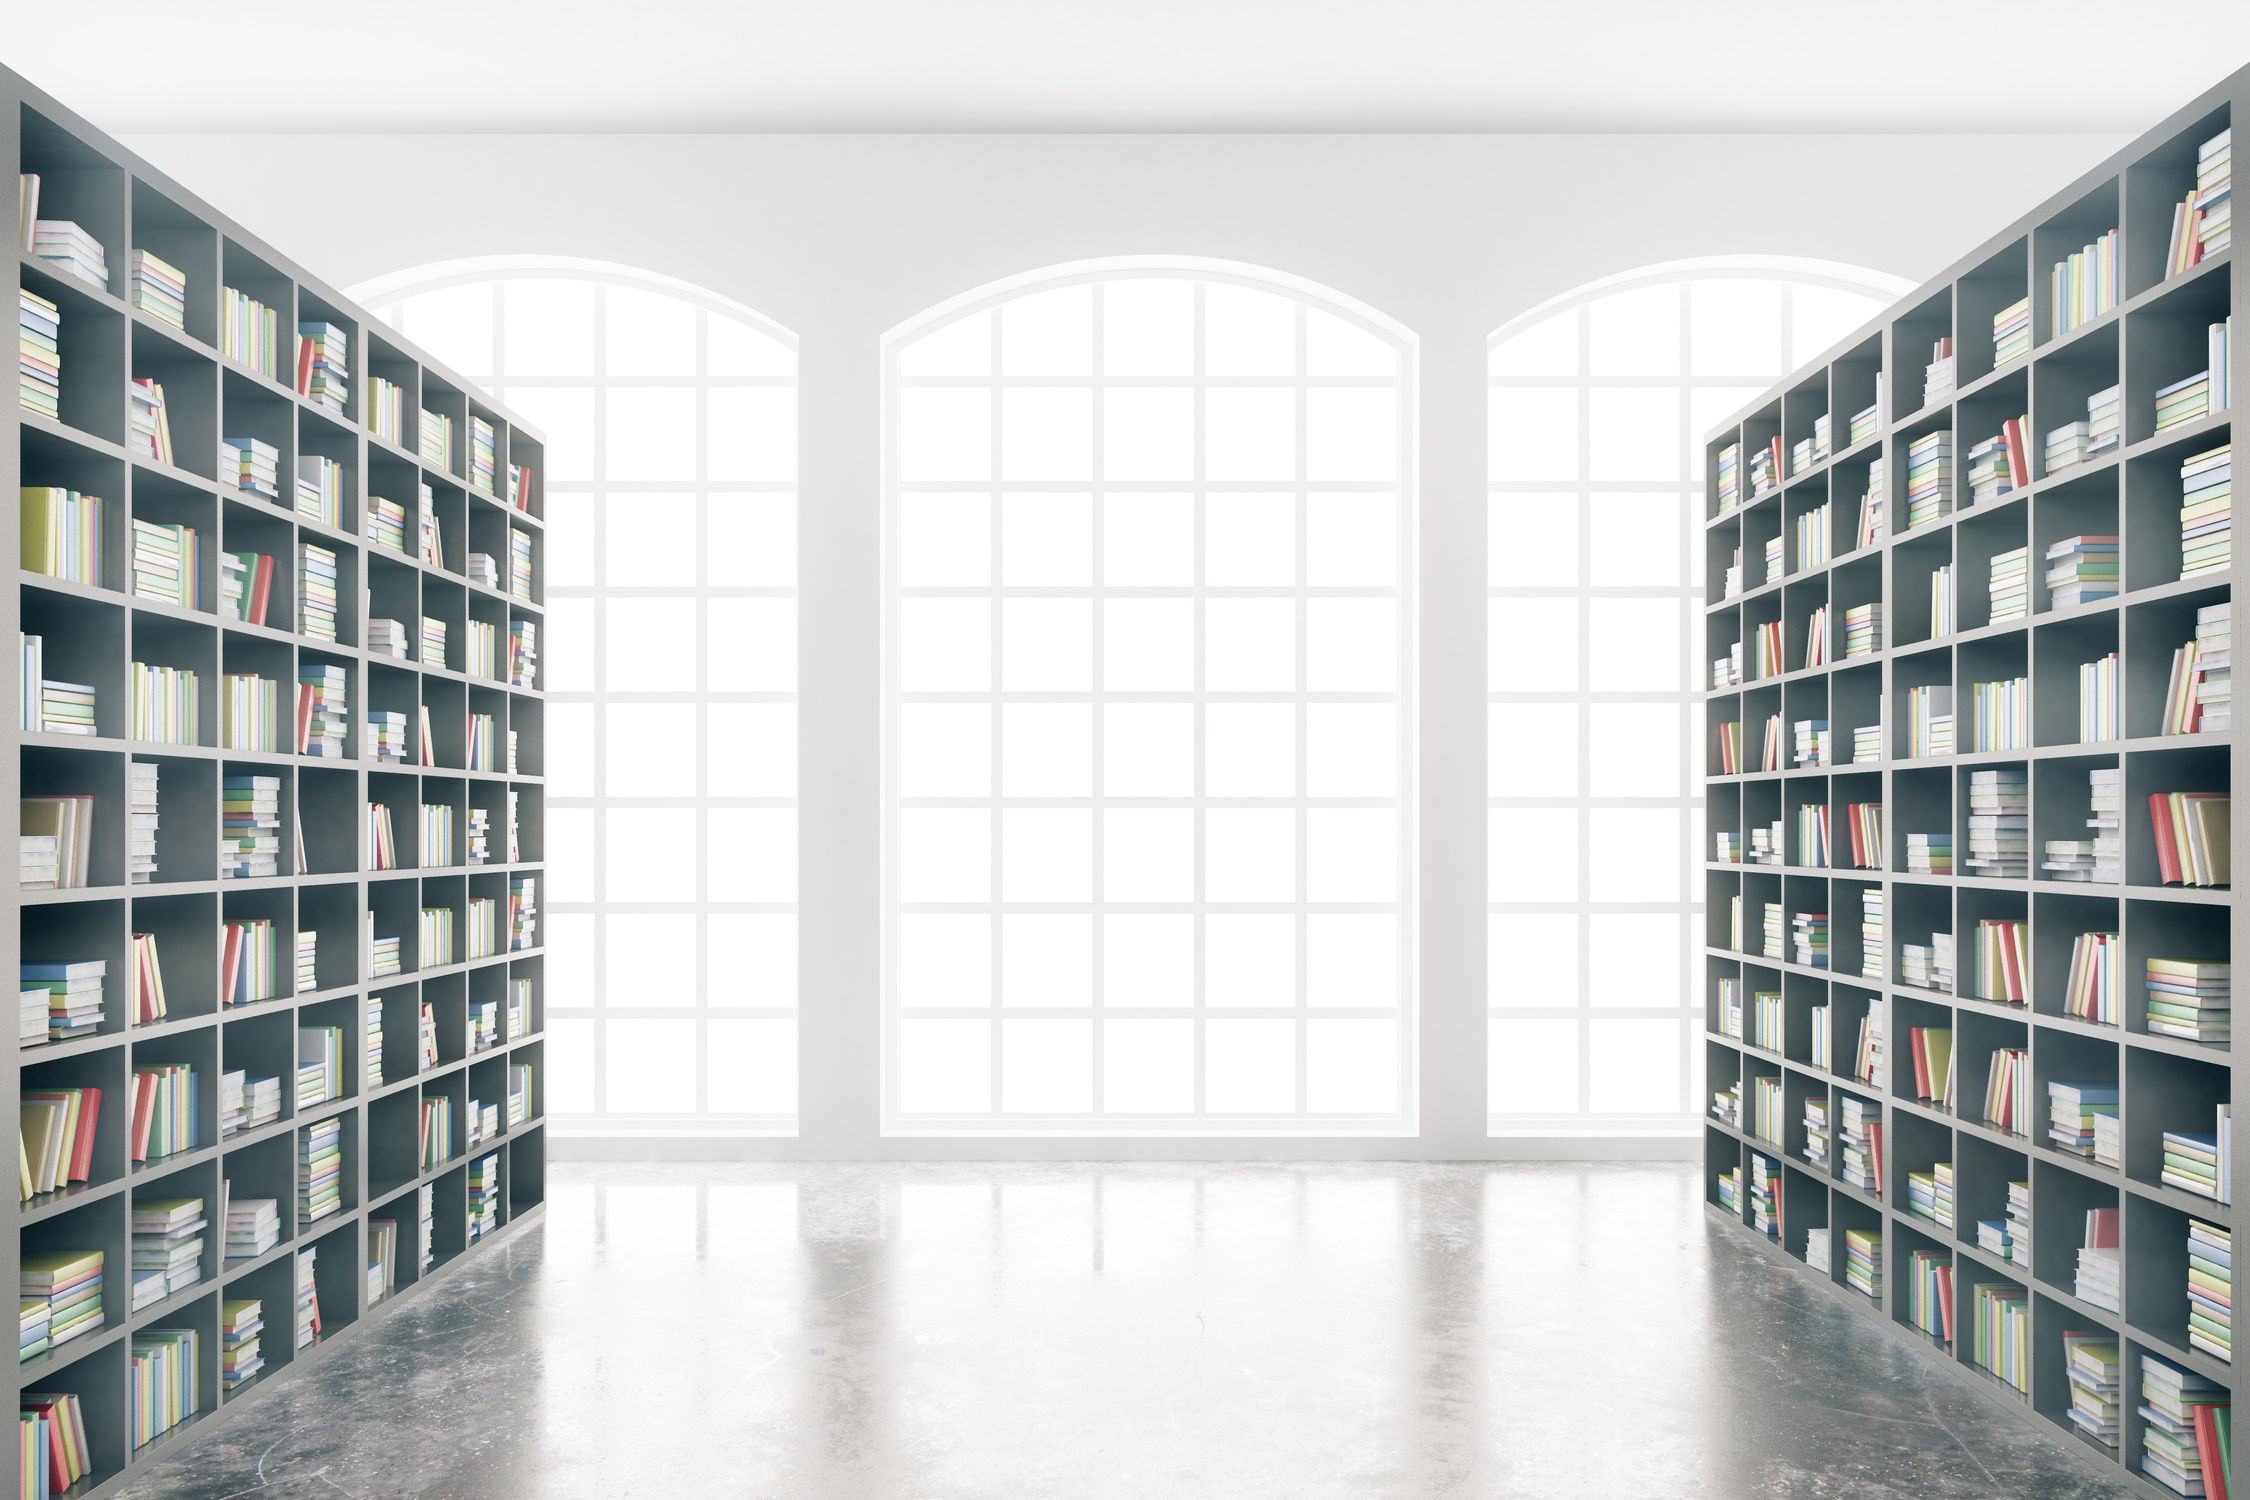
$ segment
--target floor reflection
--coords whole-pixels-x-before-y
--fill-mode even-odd
[[[687,1495],[812,1500],[1103,1500],[1526,1496],[2019,1496],[2087,1500],[2128,1494],[1849,1316],[1812,1286],[1706,1223],[1688,1164],[1369,1164],[555,1166],[547,1224],[426,1295],[125,1493],[137,1500],[328,1494],[454,1500],[580,1500]]]

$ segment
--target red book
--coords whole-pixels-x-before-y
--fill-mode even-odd
[[[1847,805],[1847,820],[1849,829],[1852,859],[1854,868],[1865,867],[1864,846],[1858,804]]]
[[[1999,944],[2002,956],[2006,996],[2011,1001],[2024,1001],[2028,998],[2025,987],[2019,947],[2012,933],[2005,926],[2001,931]]]
[[[130,1157],[132,1161],[145,1161],[153,1117],[153,1106],[156,1089],[156,1076],[150,1072],[135,1075],[135,1092]]]
[[[2012,418],[2004,424],[2003,432],[2013,488],[2022,489],[2033,483],[2022,420]]]
[[[2149,802],[2159,868],[2159,884],[2179,883],[2183,878],[2175,840],[2169,794],[2158,793],[2149,795]]]
[[[268,555],[259,555],[252,589],[248,622],[261,625],[266,624],[266,615],[273,577],[274,559]]]
[[[2225,1460],[2222,1456],[2216,1422],[2216,1407],[2211,1405],[2196,1405],[2191,1408],[2206,1500],[2226,1500],[2228,1493],[2224,1478]]]
[[[49,1482],[54,1493],[59,1494],[69,1487],[67,1454],[70,1442],[62,1430],[69,1419],[59,1402],[25,1402],[24,1408],[46,1419],[48,1427]]]
[[[1953,1270],[1952,1266],[1941,1266],[1935,1274],[1939,1284],[1940,1298],[1939,1308],[1942,1328],[1942,1337],[1949,1342],[1953,1339],[1953,1309],[1954,1301]]]
[[[225,928],[226,934],[222,965],[222,976],[219,997],[222,1007],[233,1004],[239,981],[242,930],[239,926],[230,924]]]
[[[300,685],[296,716],[296,752],[302,754],[307,752],[309,741],[309,725],[315,689],[309,685]]]
[[[67,1178],[72,1181],[90,1181],[91,1158],[99,1118],[101,1091],[98,1087],[83,1087],[80,1105],[79,1125]]]
[[[1910,1051],[1914,1066],[1918,1099],[1930,1099],[1935,1097],[1931,1085],[1929,1064],[1925,1043],[1924,1027],[1910,1028]]]
[[[313,364],[314,352],[314,343],[312,339],[300,337],[299,342],[296,387],[297,393],[301,396],[309,394],[309,380]]]

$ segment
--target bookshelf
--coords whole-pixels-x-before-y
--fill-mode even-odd
[[[2174,220],[2250,88],[2246,69],[2185,107],[1729,419],[1706,439],[1706,530],[1708,642],[1707,849],[1705,1194],[1710,1212],[1830,1285],[1836,1296],[2142,1494],[2181,1494],[2143,1465],[2179,1448],[2137,1410],[2166,1367],[2232,1392],[2232,1362],[2190,1327],[2190,1221],[2232,1231],[2232,1205],[2166,1180],[2167,1134],[2208,1134],[2232,1199],[2232,1042],[2151,1029],[2150,961],[2229,962],[2243,927],[2230,886],[2167,883],[2151,794],[2228,793],[2239,759],[2223,671],[2209,678],[2211,731],[2175,734],[2174,655],[2197,637],[2227,646],[2233,575],[2217,529],[2182,517],[2231,430],[2228,410],[2193,410],[2193,376],[2244,367],[2210,332],[2244,306],[2226,248],[2181,264]],[[2079,1343],[2097,1350],[2079,1392],[2100,1384],[2100,1347],[2115,1344],[2116,1432],[2074,1419],[2070,1362]],[[2083,1107],[2070,1121],[2092,1156],[2055,1138],[2053,1084],[2115,1087],[2114,1128]],[[1950,1051],[1954,1095],[1915,1068],[1915,1030]],[[1880,1235],[1880,1282],[1871,1294],[1847,1246]],[[1880,1032],[1881,1070],[1866,1077],[1860,1039],[1868,1022]],[[2099,787],[2118,805],[2115,828],[2089,827]],[[1861,517],[1872,494],[1885,524],[1871,540]],[[1778,770],[1764,753],[1770,725],[1779,730]]]
[[[73,1497],[107,1492],[421,1290],[544,1214],[543,709],[535,658],[543,612],[543,438],[472,385],[12,72],[0,70],[6,148],[39,183],[38,222],[78,226],[28,237],[18,253],[22,308],[45,317],[59,368],[46,411],[14,402],[12,539],[48,512],[33,488],[101,497],[99,544],[19,553],[16,628],[40,639],[45,702],[18,712],[7,767],[21,798],[91,796],[83,884],[19,889],[5,939],[19,961],[101,965],[99,1021],[19,1049],[17,1133],[39,1096],[100,1089],[80,1172],[23,1200],[6,1251],[21,1275],[61,1254],[103,1253],[102,1311],[78,1334],[20,1362],[19,1391],[76,1396],[86,1442]],[[161,1260],[163,1202],[201,1199],[207,1224],[161,1283],[135,1288],[136,1243]],[[135,1160],[138,1075],[185,1066],[195,1080]],[[163,1358],[188,1397],[174,1411],[134,1413],[135,1362]],[[230,1383],[224,1333],[246,1328],[245,1301],[262,1304],[261,1366]],[[146,1000],[131,954],[152,945],[162,968],[163,1010]],[[152,833],[127,816],[152,767],[157,815]],[[319,1332],[300,1343],[301,1274],[317,1297]],[[275,1204],[274,1244],[262,1249],[249,1203]],[[227,588],[236,554],[244,587],[266,612],[251,619]],[[252,1253],[230,1256],[221,1187]],[[253,1096],[238,1116],[224,1082],[238,1072]],[[300,327],[319,327],[311,367],[299,368]],[[258,309],[270,310],[276,359],[265,363]],[[375,539],[376,498],[403,527]],[[162,427],[139,387],[161,387]],[[388,869],[371,843],[387,824]],[[378,392],[393,421],[374,432]],[[100,261],[106,289],[77,268]]]

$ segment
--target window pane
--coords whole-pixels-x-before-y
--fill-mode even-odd
[[[607,1107],[611,1112],[634,1114],[692,1114],[697,1108],[693,1094],[681,1088],[680,1080],[698,1076],[696,1022],[686,1020],[612,1019],[604,1023],[604,1061],[607,1077]]]
[[[1578,1106],[1578,1025],[1575,1021],[1509,1018],[1492,1021],[1489,1032],[1488,1083],[1493,1114],[1576,1114]]]
[[[1293,1023],[1283,1021],[1213,1020],[1206,1023],[1206,1108],[1215,1113],[1287,1114],[1295,1109],[1295,1052]]]

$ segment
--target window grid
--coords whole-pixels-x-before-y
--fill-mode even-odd
[[[622,270],[565,270],[540,262],[515,272],[491,269],[409,283],[374,305],[404,335],[448,350],[460,368],[493,372],[478,383],[537,417],[556,393],[583,393],[588,403],[583,460],[572,469],[567,443],[550,442],[545,494],[551,524],[583,505],[584,553],[576,570],[560,527],[550,534],[546,762],[550,835],[565,833],[548,898],[548,1077],[557,1132],[789,1134],[795,1132],[794,933],[768,947],[766,972],[748,974],[760,1004],[725,1003],[718,983],[756,965],[726,959],[714,918],[766,915],[794,923],[794,858],[787,860],[788,888],[756,901],[716,899],[710,813],[738,809],[774,809],[794,836],[794,778],[765,797],[720,794],[737,769],[714,738],[713,709],[745,703],[795,707],[794,679],[757,692],[714,688],[710,620],[715,601],[775,600],[796,612],[793,547],[781,582],[746,584],[713,578],[715,507],[765,496],[794,530],[794,435],[754,434],[770,449],[761,466],[783,478],[715,478],[714,457],[723,444],[753,440],[713,416],[713,390],[794,390],[795,374],[713,374],[713,324],[737,324],[733,337],[778,345],[776,368],[794,369],[794,340],[784,330],[680,286]],[[549,374],[508,367],[510,289],[525,281],[585,283],[590,357],[584,370]],[[617,611],[643,601],[679,601],[693,606],[690,680],[657,690],[622,685],[610,672]],[[691,783],[654,795],[631,795],[612,784],[634,774],[610,722],[616,711],[637,706],[684,708],[692,712]],[[608,320],[614,288],[679,304],[693,320],[693,356],[686,366],[656,373],[614,372]],[[677,452],[662,454],[672,478],[636,478],[636,454],[611,445],[612,394],[620,390],[692,391],[693,430],[669,434],[692,452],[692,472],[676,472]],[[687,812],[694,891],[651,900],[622,874],[632,841],[612,826],[618,813]],[[663,582],[612,577],[617,548],[652,503],[686,498],[693,530],[662,558]],[[651,974],[639,973],[625,924],[638,917],[684,918],[693,937],[686,965],[675,942],[650,955]],[[741,1033],[759,1044],[754,1060],[714,1046],[713,1023],[781,1023]],[[490,345],[460,310],[462,289],[489,289]],[[641,1004],[635,990],[659,987],[659,975],[689,989],[672,1005]],[[717,1085],[736,1074],[730,1108],[716,1107]],[[582,780],[569,774],[573,736],[583,745]],[[576,625],[579,638],[561,653],[554,638]],[[632,1108],[658,1094],[678,1108]],[[671,1036],[669,1051],[630,1046]],[[619,1056],[635,1077],[612,1077]]]
[[[1578,651],[1565,682],[1524,683],[1526,660],[1539,646],[1495,638],[1489,659],[1488,728],[1496,754],[1488,800],[1495,885],[1490,897],[1490,1128],[1494,1134],[1690,1133],[1700,1114],[1702,796],[1691,771],[1702,739],[1702,576],[1701,431],[1881,307],[1891,295],[1881,276],[1783,275],[1762,267],[1710,265],[1616,279],[1493,336],[1491,517],[1493,578],[1487,595],[1496,611],[1515,601],[1555,601],[1566,607]],[[1758,283],[1777,305],[1763,366],[1702,374],[1693,288],[1707,282]],[[1671,706],[1670,742],[1640,746],[1650,763],[1675,767],[1669,792],[1625,796],[1596,785],[1594,754],[1607,707]],[[1596,566],[1620,533],[1596,520],[1599,501],[1637,495],[1670,498],[1667,579],[1622,583]],[[1648,304],[1654,293],[1670,306],[1643,315],[1673,325],[1676,373],[1611,373],[1596,370],[1596,312],[1629,298]],[[1656,645],[1661,681],[1630,688],[1597,681],[1595,650],[1620,601],[1665,601],[1675,647]],[[1599,392],[1670,391],[1676,441],[1637,478],[1622,473],[1596,413]],[[1570,391],[1576,430],[1570,471],[1511,478],[1507,438],[1535,405],[1515,393]],[[1566,784],[1527,794],[1522,762],[1500,763],[1506,745],[1551,729],[1529,710],[1545,705],[1565,710],[1577,736]],[[1517,812],[1567,812],[1575,876],[1561,899],[1536,899],[1502,874],[1509,869],[1552,883],[1551,851],[1525,845]],[[1605,813],[1671,812],[1678,835],[1657,847],[1602,860],[1596,833]],[[1640,1081],[1669,1074],[1676,1102],[1670,1109],[1620,1108],[1603,1083],[1629,1077],[1636,1060]],[[1594,994],[1595,971],[1629,946],[1641,957],[1632,1005]],[[1531,340],[1552,348],[1558,322],[1570,331],[1571,358],[1531,373],[1500,373]],[[1526,953],[1514,918],[1549,918],[1569,926],[1561,952]],[[1560,500],[1570,504],[1569,534],[1517,549],[1508,543]],[[1627,864],[1666,871],[1669,896],[1630,900],[1615,889]],[[1569,1099],[1516,1090],[1544,1071],[1570,1080]],[[1634,1031],[1670,1038],[1655,1058],[1631,1056]],[[1568,562],[1568,582],[1528,583],[1543,563]],[[1831,293],[1815,310],[1797,306],[1799,286],[1820,286]],[[1670,918],[1670,932],[1652,936],[1626,922],[1633,917]],[[1543,1003],[1529,1003],[1528,971],[1558,990]],[[1640,1103],[1652,1090],[1621,1089]]]
[[[1089,375],[1006,374],[1006,298],[984,301],[886,351],[893,405],[887,463],[895,505],[886,550],[895,631],[914,600],[983,599],[992,605],[984,691],[906,690],[895,636],[885,671],[890,679],[886,990],[891,1002],[884,1040],[886,1126],[903,1133],[1168,1134],[1389,1133],[1411,1118],[1412,1009],[1404,973],[1412,948],[1406,921],[1410,838],[1404,797],[1310,797],[1308,709],[1335,702],[1394,705],[1394,787],[1404,788],[1409,647],[1401,618],[1389,692],[1310,691],[1309,605],[1322,598],[1404,599],[1400,571],[1386,587],[1313,586],[1308,580],[1309,496],[1383,494],[1403,527],[1407,378],[1307,374],[1307,305],[1292,306],[1293,371],[1286,375],[1215,376],[1207,369],[1206,281],[1192,288],[1192,367],[1179,375],[1108,375],[1106,286],[1115,274],[1089,285]],[[1292,1004],[1225,1007],[1208,995],[1208,915],[1215,904],[1224,915],[1370,913],[1393,917],[1399,1005],[1353,1006],[1308,1003],[1308,922],[1292,922]],[[1389,808],[1397,815],[1395,900],[1375,902],[1312,902],[1307,873],[1312,809]],[[910,391],[951,386],[992,392],[986,480],[902,479],[897,407]],[[1308,479],[1308,393],[1319,387],[1391,389],[1400,450],[1392,481]],[[990,812],[985,901],[907,901],[898,867],[903,821],[916,810],[952,808]],[[1308,1098],[1309,1027],[1348,1018],[1396,1022],[1396,1109],[1316,1112]],[[1292,815],[1295,853],[1291,900],[1213,902],[1207,885],[1209,811],[1284,808]],[[991,757],[986,796],[950,798],[902,794],[903,719],[916,705],[983,704]],[[1229,481],[1208,478],[1208,391],[1286,385],[1293,389],[1291,478]],[[985,584],[953,586],[902,583],[899,510],[921,495],[978,495],[990,498]],[[1207,1093],[1209,1020],[1289,1021],[1292,1029],[1292,1109],[1285,1112],[1215,1113]],[[1209,608],[1213,600],[1289,598],[1295,681],[1284,691],[1222,691],[1208,686]],[[1111,901],[1107,887],[1108,813],[1142,808],[1190,811],[1192,890],[1183,901]],[[1106,914],[1188,916],[1195,926],[1185,1004],[1110,1006],[1106,989]],[[1105,710],[1135,703],[1190,705],[1192,782],[1188,795],[1129,796],[1110,791]],[[1210,707],[1262,703],[1291,708],[1291,797],[1214,796],[1208,786]],[[1005,391],[1070,388],[1089,391],[1088,478],[1041,481],[1007,478]],[[1180,478],[1140,481],[1111,479],[1106,390],[1191,388],[1191,470]],[[1089,1033],[1089,1108],[1062,1112],[1005,1109],[1007,1023],[1028,1020],[1084,1021]],[[956,1007],[904,1002],[901,926],[918,915],[984,915],[988,1002]],[[1046,1007],[1007,1002],[1005,919],[1033,915],[1085,915],[1089,928],[1089,1003]],[[1291,585],[1209,585],[1208,530],[1212,497],[1291,493]],[[1045,807],[1087,812],[1089,900],[1009,900],[1006,882],[1006,814]],[[1089,709],[1088,796],[1036,797],[1008,791],[1008,707],[1067,703]],[[901,1102],[905,1026],[944,1018],[986,1022],[984,1108],[913,1112]],[[1106,1078],[1111,1024],[1171,1020],[1190,1024],[1192,1092],[1187,1110],[1111,1110]],[[1089,674],[1086,690],[1040,691],[1007,685],[1008,604],[1043,598],[1087,601]],[[1111,601],[1190,599],[1189,685],[1146,692],[1111,687],[1107,680]],[[1192,582],[1137,586],[1110,581],[1105,543],[1112,505],[1135,496],[1181,496],[1189,496]],[[1037,586],[1008,581],[1008,499],[1040,495],[1087,498],[1090,560],[1086,586]],[[900,358],[922,337],[988,312],[984,375],[904,375]],[[1024,295],[1090,282],[1083,277],[1044,283]]]

